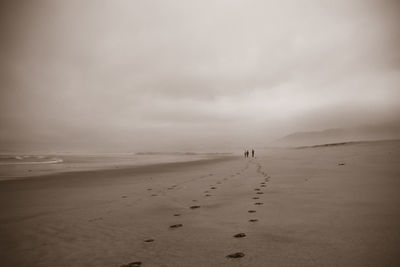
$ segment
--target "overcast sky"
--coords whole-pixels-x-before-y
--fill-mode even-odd
[[[248,1],[188,1],[145,0],[141,1],[2,1],[0,8],[1,35],[0,52],[0,127],[1,149],[34,149],[53,150],[98,149],[107,151],[185,149],[261,145],[291,132],[350,126],[391,121],[399,118],[400,110],[400,6],[398,1],[320,1]]]

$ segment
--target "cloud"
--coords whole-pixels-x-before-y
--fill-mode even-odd
[[[15,1],[3,4],[1,30],[4,34],[0,66],[1,74],[0,137],[5,145],[11,141],[35,143],[44,136],[56,144],[62,144],[71,136],[66,147],[70,147],[73,140],[90,148],[111,142],[112,136],[120,138],[121,146],[144,146],[156,143],[164,147],[175,147],[182,139],[189,144],[201,146],[211,140],[217,145],[225,140],[262,143],[289,131],[304,130],[308,127],[318,129],[361,124],[372,118],[377,122],[395,118],[399,115],[399,79],[400,61],[399,6],[396,1],[313,1],[305,3],[294,1],[152,1],[136,2],[122,1],[39,1],[34,4]]]

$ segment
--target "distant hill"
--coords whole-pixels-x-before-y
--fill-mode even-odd
[[[308,146],[325,144],[347,142],[362,141],[381,140],[400,139],[400,125],[374,125],[362,126],[351,128],[340,128],[328,129],[320,131],[298,132],[290,134],[271,143],[272,146],[287,146],[291,147],[300,146]]]

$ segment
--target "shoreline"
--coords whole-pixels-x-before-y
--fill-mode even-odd
[[[116,173],[135,171],[141,172],[151,171],[150,169],[168,168],[181,167],[188,164],[195,164],[213,162],[211,161],[227,160],[231,158],[235,158],[240,156],[232,155],[214,156],[212,157],[205,158],[199,159],[191,159],[189,158],[185,160],[170,162],[153,163],[141,164],[109,166],[100,167],[88,169],[76,169],[78,170],[62,169],[47,173],[28,174],[21,176],[15,176],[7,177],[5,176],[0,178],[0,184],[5,182],[21,180],[35,180],[51,176],[58,176],[71,174],[72,175],[88,174],[93,173],[95,174]]]
[[[0,243],[0,256],[3,265],[40,267],[55,266],[125,266],[133,262],[142,262],[142,266],[298,266],[302,267],[319,266],[398,266],[400,262],[398,253],[400,216],[399,179],[400,144],[396,142],[355,146],[334,146],[321,149],[259,151],[257,158],[229,157],[181,163],[158,164],[147,166],[65,173],[41,176],[37,179],[12,180],[0,182],[0,233],[4,241]]]

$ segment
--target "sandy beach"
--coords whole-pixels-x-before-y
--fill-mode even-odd
[[[227,156],[216,159],[125,168],[64,173],[0,182],[0,253],[2,266],[399,266],[400,232],[400,141],[374,142],[297,149],[268,149],[256,151],[256,158],[245,158],[237,156]],[[232,254],[239,258],[228,258]]]
[[[289,267],[400,267],[400,1],[327,1],[313,0],[209,1],[165,0],[157,1],[1,0],[0,8],[0,267]]]

